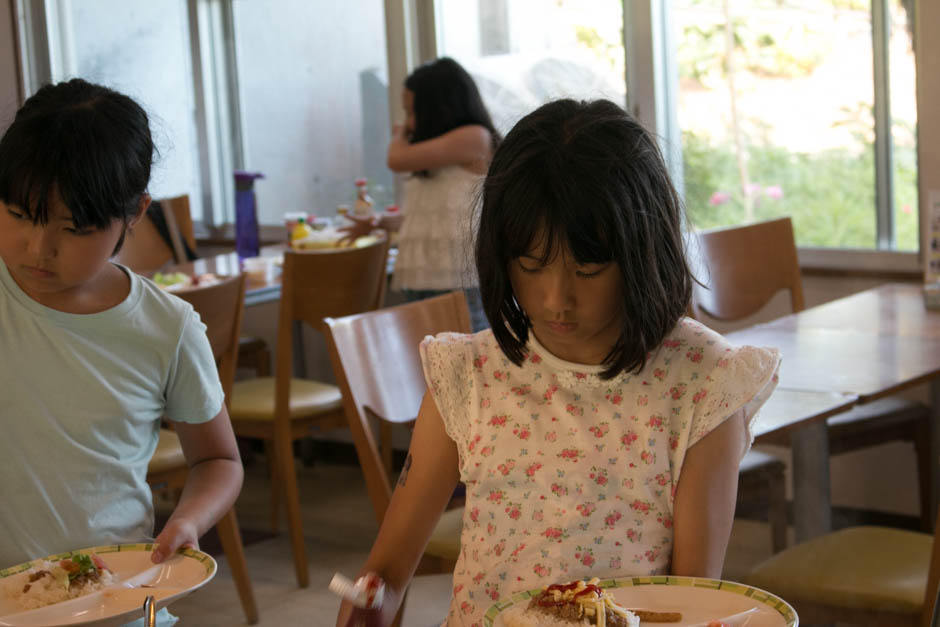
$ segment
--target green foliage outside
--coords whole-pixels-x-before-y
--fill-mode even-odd
[[[875,247],[875,192],[873,147],[867,141],[860,153],[847,150],[832,150],[813,155],[790,153],[784,148],[770,145],[751,145],[747,155],[754,200],[754,220],[762,220],[788,215],[793,219],[796,238],[800,246],[869,249]],[[683,134],[683,151],[686,205],[691,223],[696,229],[741,224],[747,219],[733,148],[729,143],[714,144],[707,138],[688,131]],[[913,147],[895,147],[894,198],[896,207],[895,224],[898,249],[917,250],[917,220],[916,155]]]

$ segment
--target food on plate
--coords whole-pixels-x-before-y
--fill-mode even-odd
[[[45,560],[27,570],[7,578],[3,582],[5,596],[13,600],[19,608],[25,611],[83,596],[106,587],[114,582],[114,576],[104,561],[95,554],[76,553],[70,557],[56,562]]]
[[[630,611],[636,615],[642,623],[648,622],[651,623],[673,623],[682,621],[682,612],[665,612],[631,608]],[[709,627],[721,627],[717,625]]]
[[[211,285],[219,282],[221,280],[215,274],[209,273],[191,276],[181,272],[176,272],[166,273],[156,272],[153,276],[154,283],[163,289],[170,292]]]
[[[505,613],[504,622],[509,627],[532,627],[536,626],[567,627],[574,625],[605,627],[638,627],[641,621],[635,614],[615,602],[611,596],[597,585],[600,580],[593,578],[587,581],[581,580],[563,584],[554,584],[547,587],[531,599],[527,605],[514,607]]]
[[[187,274],[180,272],[176,272],[166,273],[156,272],[153,277],[153,281],[159,286],[164,289],[181,284],[185,284],[189,282],[190,278]]]

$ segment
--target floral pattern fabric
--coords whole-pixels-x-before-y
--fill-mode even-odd
[[[515,592],[582,577],[605,577],[668,573],[672,547],[673,501],[686,450],[742,407],[747,418],[747,445],[754,415],[776,385],[779,356],[775,349],[733,346],[718,334],[690,319],[683,319],[657,350],[651,353],[642,372],[604,380],[598,375],[604,368],[566,362],[545,351],[531,334],[525,361],[518,367],[506,358],[489,330],[472,335],[447,333],[423,340],[421,351],[428,386],[459,453],[460,477],[467,487],[460,555],[455,569],[448,625],[482,625],[483,614],[497,600]]]

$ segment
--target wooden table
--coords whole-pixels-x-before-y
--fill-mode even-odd
[[[180,272],[192,275],[210,273],[222,276],[237,274],[242,270],[238,255],[234,252],[220,254],[173,266],[166,271],[173,272]],[[246,280],[246,286],[245,305],[249,306],[274,301],[280,298],[280,269],[272,266],[272,271],[265,278],[250,273]],[[261,247],[260,256],[274,260],[282,257],[287,247],[282,244]]]
[[[920,285],[889,284],[726,335],[735,343],[778,347],[783,355],[780,377],[780,391],[788,389],[856,395],[859,403],[865,403],[929,381],[931,393],[932,429],[932,458],[937,459],[940,446],[940,312],[925,309]],[[798,540],[812,537],[831,530],[831,505],[829,497],[829,450],[825,420],[803,420],[792,431],[795,520]],[[934,465],[931,512],[935,512],[937,504],[938,468]]]

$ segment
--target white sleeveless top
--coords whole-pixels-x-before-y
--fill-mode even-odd
[[[391,289],[440,290],[475,287],[477,282],[473,259],[472,245],[475,229],[473,218],[476,195],[484,176],[455,165],[431,171],[429,176],[410,175],[405,184],[403,208],[405,221],[398,235],[398,252]]]

